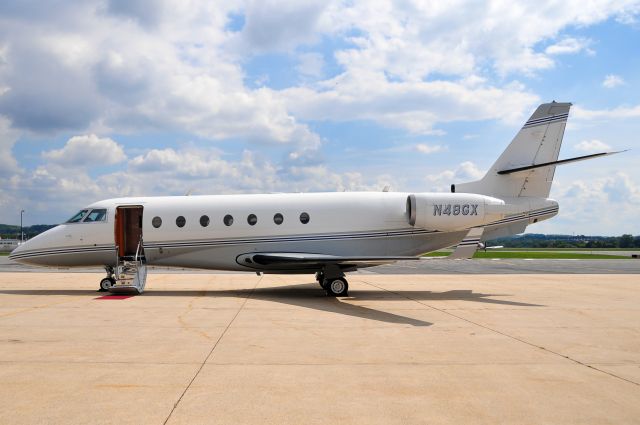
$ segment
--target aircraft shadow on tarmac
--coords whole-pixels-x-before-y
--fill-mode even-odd
[[[433,323],[371,308],[348,302],[352,301],[405,301],[410,300],[420,302],[448,300],[476,302],[521,307],[544,307],[542,305],[495,299],[489,297],[506,296],[502,294],[486,294],[474,292],[470,290],[454,290],[442,292],[422,291],[416,291],[356,290],[350,291],[350,296],[343,300],[325,296],[323,291],[315,283],[311,284],[302,284],[262,288],[250,288],[219,290],[159,290],[147,289],[142,296],[147,297],[222,297],[247,298],[274,302],[355,317],[389,323],[404,324],[415,326],[431,326]],[[87,290],[52,290],[20,289],[18,290],[0,290],[0,294],[40,296],[56,295],[77,296],[86,295],[95,296],[97,291]]]

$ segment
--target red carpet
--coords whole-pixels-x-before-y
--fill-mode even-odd
[[[94,299],[101,300],[121,300],[125,299],[130,298],[133,296],[131,295],[106,295],[99,297],[98,297]]]

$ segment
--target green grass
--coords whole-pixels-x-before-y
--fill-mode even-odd
[[[543,251],[522,251],[516,252],[491,250],[486,252],[482,251],[477,251],[473,258],[488,259],[494,258],[513,259],[631,259],[631,257],[615,255],[592,254],[586,253],[557,252]],[[451,252],[440,251],[436,251],[425,254],[424,256],[431,257],[443,257],[449,255]]]
[[[477,251],[473,258],[511,258],[546,259],[628,259],[631,257],[616,255],[607,255],[599,254],[546,251],[521,251],[517,252],[501,251],[486,251]]]
[[[11,253],[8,252],[0,252],[0,256],[7,256]]]
[[[434,251],[421,255],[424,257],[443,257],[447,256],[452,253],[448,251]]]
[[[629,251],[640,251],[640,248],[494,248],[495,251],[560,251],[558,252],[567,251],[579,251],[583,252],[602,251],[622,251],[620,252]]]

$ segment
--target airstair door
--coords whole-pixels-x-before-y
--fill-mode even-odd
[[[120,206],[116,208],[115,221],[115,243],[118,248],[118,258],[134,259],[136,256],[140,257],[143,255],[142,250],[142,230],[143,206]]]
[[[144,290],[146,283],[146,269],[143,245],[142,223],[143,215],[143,206],[120,206],[116,208],[115,219],[115,242],[117,250],[117,262],[114,271],[114,283],[108,290],[113,293],[128,293],[141,294]]]

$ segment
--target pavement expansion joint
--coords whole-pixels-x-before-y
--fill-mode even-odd
[[[207,355],[202,362],[194,375],[185,388],[178,399],[174,404],[171,410],[163,423],[163,425],[167,424],[180,402],[202,370],[204,366],[212,355],[227,332],[240,313],[243,309],[253,293],[264,277],[260,276],[251,290],[247,295],[235,314],[215,342]]]
[[[425,306],[469,323],[495,333],[530,346],[539,349],[556,356],[564,358],[577,364],[613,377],[636,386],[640,386],[640,383],[634,381],[615,374],[598,368],[592,365],[580,361],[572,357],[535,344],[518,337],[490,327],[458,315],[454,314],[449,310],[438,308],[424,302],[374,284],[365,280],[360,281],[371,286],[394,294]]]

